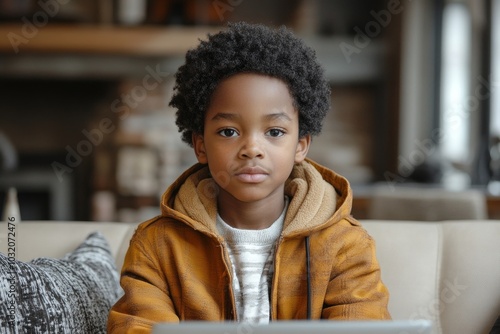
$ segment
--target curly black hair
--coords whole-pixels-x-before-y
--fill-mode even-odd
[[[316,59],[315,52],[285,27],[274,29],[259,24],[240,23],[228,23],[228,29],[209,36],[207,41],[201,41],[198,47],[187,52],[185,62],[177,71],[173,97],[169,105],[178,109],[176,113],[176,124],[182,135],[182,140],[192,146],[192,133],[202,134],[204,129],[204,117],[214,91],[222,80],[238,73],[254,73],[266,75],[280,79],[287,84],[295,105],[299,112],[299,137],[309,134],[316,135],[320,133],[323,120],[330,107],[330,90],[322,69]]]

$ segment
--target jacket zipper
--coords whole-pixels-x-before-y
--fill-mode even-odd
[[[274,270],[273,275],[269,297],[269,320],[270,322],[274,320],[275,320],[273,312],[274,307],[273,303],[273,299],[272,296],[274,295],[274,291],[277,277],[277,260],[279,247],[282,244],[283,238],[280,234],[280,236],[277,243],[276,244],[274,252],[273,267]]]
[[[232,268],[229,268],[228,264],[230,264],[230,262],[229,257],[225,248],[225,247],[222,242],[218,242],[221,249],[221,253],[228,277],[228,280],[227,285],[228,283],[227,290],[228,290],[231,302],[231,315],[234,321],[238,322],[239,321],[237,312],[236,311],[235,298],[233,288],[232,286],[233,282],[232,272]]]

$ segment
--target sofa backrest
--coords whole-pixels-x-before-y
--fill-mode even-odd
[[[416,186],[418,185],[389,187],[385,184],[374,187],[370,202],[368,209],[367,218],[381,220],[404,220],[427,221],[464,220],[485,220],[488,216],[486,196],[484,192],[476,189],[471,189],[458,191],[454,191],[443,189],[429,188],[425,186]]]
[[[423,222],[363,220],[362,224],[376,241],[377,254],[381,267],[383,280],[390,292],[389,309],[394,319],[428,319],[434,322],[434,333],[487,334],[500,313],[500,221],[465,221]]]

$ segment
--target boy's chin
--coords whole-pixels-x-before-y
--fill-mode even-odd
[[[269,201],[273,195],[269,193],[261,190],[251,189],[244,190],[240,189],[236,191],[232,191],[222,190],[219,195],[219,199],[221,199],[220,196],[228,196],[237,202],[249,204],[255,203],[259,203],[263,201]],[[280,195],[284,197],[284,193]],[[226,194],[222,194],[223,191]]]

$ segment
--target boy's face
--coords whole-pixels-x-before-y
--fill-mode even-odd
[[[193,145],[199,162],[208,164],[212,176],[220,187],[219,200],[226,195],[243,202],[253,202],[275,198],[283,198],[285,181],[289,176],[294,165],[305,159],[310,143],[310,135],[299,139],[299,115],[293,104],[293,100],[285,83],[279,79],[257,74],[246,73],[235,75],[226,79],[219,84],[213,95],[205,116],[204,133],[193,135]]]

